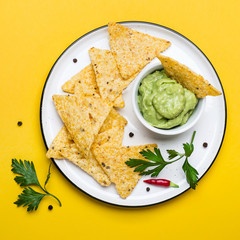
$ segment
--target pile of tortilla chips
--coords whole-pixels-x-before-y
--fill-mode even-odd
[[[119,24],[113,23],[109,23],[108,27],[111,50],[107,50],[94,48],[89,49],[89,55],[92,62],[74,76],[61,87],[63,91],[71,94],[65,95],[55,95],[52,97],[57,111],[64,125],[51,144],[47,153],[47,158],[63,159],[67,159],[75,164],[95,179],[101,186],[107,186],[114,183],[119,194],[122,198],[126,198],[133,190],[141,176],[124,163],[130,158],[143,158],[139,152],[146,148],[152,150],[158,145],[154,144],[135,146],[122,146],[122,141],[127,120],[117,112],[116,107],[123,108],[125,105],[122,94],[124,89],[134,80],[136,76],[153,58],[158,57],[167,71],[167,74],[171,76],[181,83],[194,88],[194,84],[202,85],[198,90],[203,88],[205,92],[211,95],[212,90],[207,92],[205,88],[209,83],[194,75],[194,82],[189,84],[189,76],[185,74],[174,74],[174,68],[178,71],[187,71],[182,65],[169,58],[167,58],[159,54],[168,48],[172,44],[168,41],[151,36],[128,28]],[[188,79],[187,84],[185,84],[184,77]],[[199,91],[195,94],[200,97]]]

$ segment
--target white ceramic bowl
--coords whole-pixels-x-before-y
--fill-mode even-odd
[[[138,104],[138,91],[141,81],[149,74],[153,73],[154,71],[163,69],[163,67],[160,61],[156,58],[155,58],[139,73],[135,80],[135,84],[133,88],[133,93],[132,98],[133,108],[136,115],[140,122],[147,128],[156,133],[164,135],[174,135],[182,133],[193,127],[196,124],[200,117],[203,112],[205,106],[206,98],[200,99],[199,100],[197,105],[193,113],[186,123],[184,125],[175,127],[170,129],[162,129],[151,126],[143,117],[140,111]]]

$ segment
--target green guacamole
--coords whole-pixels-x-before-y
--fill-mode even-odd
[[[139,108],[145,120],[150,124],[155,127],[165,129],[169,129],[186,123],[193,112],[198,102],[198,100],[195,94],[183,87],[174,80],[167,77],[163,69],[162,71],[155,71],[154,73],[150,74],[143,79],[139,88],[138,102]]]

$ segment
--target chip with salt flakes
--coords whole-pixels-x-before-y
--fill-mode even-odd
[[[97,87],[95,80],[94,82],[95,76],[95,75],[91,64],[90,64],[84,68],[79,72],[75,75],[63,85],[62,86],[62,90],[65,92],[69,93],[74,94],[75,89],[75,85],[77,82],[82,83],[83,88],[81,89],[84,90],[85,90],[85,86],[87,86],[86,90],[87,92],[85,93],[91,94],[91,90],[94,91],[94,87]]]
[[[61,155],[61,151],[60,150],[65,147],[69,147],[70,149],[70,145],[74,142],[73,141],[65,126],[63,126],[51,144],[46,154],[47,159],[48,158],[63,159],[65,158]]]
[[[125,104],[122,93],[121,95],[119,95],[114,101],[113,107],[114,105],[114,107],[123,108],[125,107]]]
[[[62,156],[67,159],[69,160],[79,167],[91,176],[98,182],[103,186],[108,186],[112,183],[111,182],[108,177],[105,173],[102,168],[96,160],[94,156],[90,150],[88,158],[81,158],[74,148],[73,147],[71,148],[63,148],[61,151]]]
[[[103,125],[95,139],[93,144],[92,145],[92,150],[94,153],[95,148],[101,146],[108,146],[115,147],[113,146],[120,147],[122,144],[122,142],[124,134],[124,128],[128,121],[115,110],[113,108],[108,117],[105,121]]]
[[[93,47],[89,51],[90,58],[95,72],[96,78],[96,80],[101,97],[110,101],[114,101],[130,83],[135,77],[135,75],[131,78],[125,81],[122,78],[119,72],[116,61],[111,51],[107,50],[99,49]]]
[[[80,156],[84,158],[88,157],[88,154],[95,137],[98,133],[103,123],[107,117],[109,113],[112,108],[112,104],[107,101],[105,101],[98,96],[88,97],[80,99],[75,96],[53,95],[53,100],[57,110],[61,118],[72,137],[78,148],[80,153]]]
[[[62,86],[62,90],[65,92],[77,95],[79,97],[94,96],[92,95],[98,94],[99,96],[99,92],[98,88],[94,71],[92,67],[92,64],[90,64],[87,66],[78,73],[75,75]],[[125,106],[124,101],[122,95],[121,95],[115,100],[114,105],[116,107],[122,108]]]
[[[86,96],[92,96],[93,94],[97,94],[99,95],[98,87],[96,81],[95,74],[92,67],[92,64],[90,64],[82,70],[78,74],[79,77],[76,77],[75,84],[73,91],[74,94],[76,95],[85,97]],[[75,76],[77,76],[76,74]]]
[[[158,53],[162,52],[168,48],[171,44],[169,41],[151,36],[147,34],[136,31],[122,25],[118,24],[114,22],[109,22],[108,27],[109,37],[111,49],[117,62],[118,67],[123,79],[128,79],[136,73],[138,72],[147,64],[154,58],[155,58]]]
[[[138,172],[134,172],[134,169],[129,167],[124,163],[130,158],[134,158],[143,159],[142,155],[139,152],[145,149],[149,149],[149,150],[153,151],[154,147],[158,146],[155,144],[150,144],[148,145],[135,146],[125,147],[114,147],[104,146],[96,147],[93,152],[96,158],[99,162],[110,179],[115,185],[118,193],[124,199],[128,197],[135,187],[141,177]]]
[[[113,108],[110,112],[107,118],[104,122],[104,123],[101,128],[99,132],[100,133],[101,133],[114,127],[117,125],[117,126],[121,125],[119,126],[125,126],[127,124],[127,120],[118,112]]]
[[[165,72],[170,78],[174,79],[178,82],[183,86],[193,92],[199,98],[203,98],[207,96],[207,95],[216,96],[221,95],[221,92],[218,90],[200,75],[197,74],[191,70],[186,66],[171,58],[158,54],[157,58],[158,57],[162,64]]]

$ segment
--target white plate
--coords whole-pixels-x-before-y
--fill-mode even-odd
[[[226,124],[226,105],[224,93],[221,83],[215,70],[210,62],[200,49],[189,40],[180,34],[168,28],[155,24],[143,22],[124,22],[120,24],[151,35],[171,41],[172,45],[164,54],[173,58],[186,65],[196,72],[200,74],[223,93],[221,96],[213,97],[207,97],[205,110],[195,127],[182,134],[175,136],[163,137],[154,134],[140,123],[134,114],[132,107],[131,97],[133,84],[130,84],[123,94],[126,106],[119,111],[128,121],[124,134],[123,145],[138,145],[152,143],[157,143],[164,157],[167,159],[166,149],[174,149],[182,152],[182,144],[190,141],[193,131],[197,131],[194,143],[195,149],[189,160],[192,165],[199,171],[199,179],[206,173],[216,158],[221,146],[224,137]],[[64,94],[60,87],[74,75],[91,62],[87,51],[92,47],[104,49],[110,49],[107,26],[103,26],[88,33],[78,39],[65,50],[57,60],[53,66],[48,76],[43,90],[41,104],[40,113],[42,134],[47,149],[63,125],[55,109],[52,99],[52,94]],[[166,188],[153,186],[145,184],[143,180],[149,178],[148,176],[142,177],[134,190],[127,199],[121,199],[117,193],[113,184],[108,187],[102,187],[92,178],[87,174],[67,160],[52,160],[65,177],[78,188],[87,194],[95,198],[104,202],[120,206],[136,207],[153,205],[173,198],[186,191],[189,187],[182,169],[183,159],[177,162],[169,165],[159,174],[158,178],[164,178],[169,179],[180,186],[179,188]],[[202,147],[203,142],[207,142],[209,147],[205,148]],[[129,137],[130,132],[134,132],[134,137]],[[145,188],[149,186],[151,190],[148,193]],[[77,63],[73,63],[74,58],[78,59]]]

